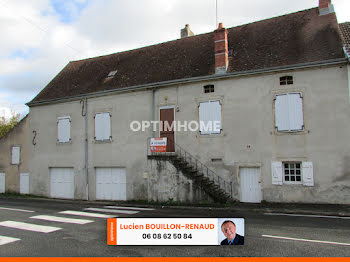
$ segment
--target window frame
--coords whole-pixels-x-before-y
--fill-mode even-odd
[[[71,143],[72,139],[71,138],[71,117],[69,116],[61,116],[63,117],[58,117],[57,120],[57,143],[62,144],[64,144]],[[69,140],[67,141],[60,141],[59,122],[63,120],[65,120],[68,119],[69,121]]]
[[[283,184],[300,185],[304,184],[303,183],[303,170],[302,172],[303,166],[302,161],[282,161],[282,172]],[[284,178],[286,178],[286,169],[285,165],[288,165],[289,174],[288,175],[290,180],[288,181]],[[291,178],[293,176],[295,177],[295,181],[292,181]],[[300,181],[297,181],[297,176],[300,176]],[[294,171],[294,174],[291,174],[290,170]],[[291,165],[294,165],[293,169],[291,169]],[[297,174],[297,172],[299,169],[300,174]],[[297,168],[297,165],[299,165],[299,168]]]
[[[209,85],[207,85],[203,86],[203,93],[207,94],[212,93],[216,92],[215,91],[215,86],[211,84]]]
[[[298,133],[305,132],[305,126],[304,107],[304,97],[303,92],[297,91],[287,92],[275,94],[274,97],[273,105],[274,111],[274,129],[276,133]],[[294,95],[297,94],[300,96],[301,102],[301,109],[302,125],[302,129],[293,129],[283,130],[279,130],[279,128],[277,125],[277,109],[276,104],[277,98],[278,96],[289,95]],[[288,108],[288,115],[290,112],[290,108]],[[290,127],[290,119],[289,121],[289,129]]]
[[[293,85],[294,83],[294,77],[290,75],[287,75],[280,77],[280,86],[284,86]]]
[[[204,136],[213,135],[221,135],[223,132],[222,114],[222,104],[221,100],[217,99],[219,100],[211,100],[203,101],[199,102],[198,106],[198,110],[199,128],[199,134]],[[220,106],[220,131],[218,132],[213,131],[209,131],[204,133],[201,131],[201,127],[200,122],[201,124],[201,119],[200,108],[201,104],[212,103],[214,102],[218,102]],[[212,119],[211,121],[213,121]]]

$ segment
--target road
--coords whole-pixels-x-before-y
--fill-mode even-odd
[[[98,210],[94,208],[103,209],[107,205],[113,205],[113,203],[107,203],[76,201],[65,201],[17,198],[4,199],[0,197],[0,257],[120,257],[165,256],[170,257],[187,256],[194,257],[201,256],[205,257],[216,256],[222,257],[247,256],[289,256],[293,257],[316,256],[350,256],[350,217],[323,217],[299,215],[293,216],[282,214],[247,211],[241,211],[207,208],[168,208],[157,207],[153,209],[139,209],[135,207],[118,208],[107,210]],[[245,217],[245,246],[239,246],[108,246],[106,242],[107,216],[130,217],[206,217]],[[77,214],[70,211],[87,212]],[[60,221],[53,221],[58,217]]]

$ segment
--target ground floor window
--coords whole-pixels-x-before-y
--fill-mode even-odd
[[[283,162],[283,166],[284,182],[289,183],[301,183],[301,162]]]

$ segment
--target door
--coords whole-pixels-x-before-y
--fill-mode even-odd
[[[0,193],[5,193],[5,173],[0,173]]]
[[[51,168],[50,171],[50,196],[53,198],[57,198],[74,199],[74,175],[73,168]]]
[[[125,168],[96,168],[96,200],[126,200],[126,172]]]
[[[258,168],[240,168],[240,172],[241,194],[241,202],[256,203],[260,203],[261,201],[261,189],[260,184],[259,173],[260,169]]]
[[[160,108],[160,121],[162,121],[163,125],[162,131],[160,131],[160,137],[166,137],[167,139],[167,152],[175,152],[174,127],[172,127],[174,120],[174,108]]]
[[[27,173],[21,173],[20,176],[20,194],[29,194],[29,174]]]

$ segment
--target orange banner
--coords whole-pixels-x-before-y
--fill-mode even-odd
[[[107,244],[110,245],[117,245],[117,236],[116,232],[117,228],[117,219],[115,218],[109,218],[107,221]]]

